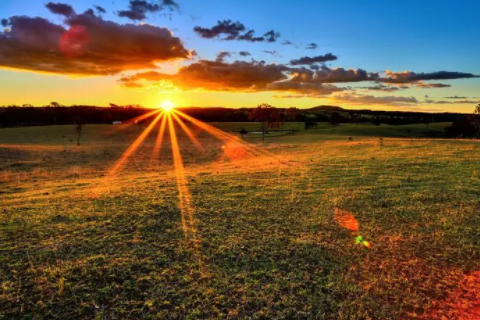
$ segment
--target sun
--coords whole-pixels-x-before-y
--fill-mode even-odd
[[[160,105],[161,109],[163,109],[163,111],[168,112],[173,111],[171,110],[175,108],[175,104],[172,101],[168,100],[164,100]]]

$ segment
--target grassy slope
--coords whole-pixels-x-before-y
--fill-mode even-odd
[[[381,147],[377,138],[362,137],[350,143],[342,134],[365,133],[367,128],[342,127],[269,138],[265,148],[283,158],[281,165],[272,157],[243,158],[234,146],[228,144],[223,152],[220,143],[198,133],[207,151],[200,153],[181,135],[180,139],[195,210],[196,245],[184,237],[169,146],[165,146],[160,159],[152,160],[151,149],[155,139],[148,140],[114,182],[102,183],[102,176],[137,133],[136,127],[86,126],[83,147],[63,146],[62,137],[74,128],[10,129],[9,135],[0,135],[0,319],[23,318],[223,318],[370,319],[439,318],[472,313],[480,291],[468,282],[479,268],[479,250],[480,144],[469,141],[385,139]],[[360,232],[373,246],[369,249],[354,244],[354,234],[340,227],[333,219],[334,206],[352,212],[360,223]],[[398,137],[400,127],[383,128],[369,127]]]

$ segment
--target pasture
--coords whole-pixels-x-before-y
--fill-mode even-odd
[[[185,181],[178,183],[169,133],[165,134],[161,151],[154,153],[157,134],[156,128],[117,172],[107,174],[131,143],[143,131],[139,125],[85,125],[80,146],[75,146],[74,126],[61,126],[0,129],[0,319],[411,319],[480,319],[480,144],[476,141],[441,139],[445,124],[398,126],[345,125],[334,128],[320,124],[317,129],[286,134],[268,136],[264,144],[259,135],[248,134],[241,143],[221,141],[194,126],[190,128],[204,148],[199,150],[180,129],[176,130],[184,166]],[[356,228],[349,228],[334,212],[344,212],[357,222]],[[224,131],[238,131],[243,124],[215,123]],[[186,210],[178,203],[182,192],[190,195]]]

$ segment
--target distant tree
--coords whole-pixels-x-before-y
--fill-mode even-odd
[[[291,108],[286,109],[285,114],[285,119],[286,121],[295,122],[300,111],[298,108],[294,107],[289,107]]]
[[[330,115],[330,119],[329,121],[330,125],[334,128],[340,124],[341,118],[340,114],[337,112],[332,112]]]
[[[475,115],[480,116],[480,104],[478,104],[475,108],[474,113]]]
[[[250,111],[248,116],[249,120],[253,121],[257,121],[261,122],[262,137],[263,141],[265,139],[265,135],[268,129],[277,129],[281,127],[284,123],[284,121],[281,116],[280,112],[277,108],[265,103],[260,105]]]
[[[470,115],[463,117],[459,118],[456,120],[449,126],[445,128],[446,135],[451,138],[474,138],[480,136],[480,126],[477,120],[475,115]]]
[[[248,135],[248,131],[246,129],[242,127],[241,131],[240,129],[240,133],[242,137],[242,140],[247,133]]]
[[[53,107],[60,107],[60,104],[57,102],[53,101],[49,104]]]
[[[356,114],[352,112],[349,113],[349,114],[351,122],[351,123],[358,124],[358,122],[359,116]]]
[[[300,113],[300,110],[298,108],[294,107],[289,107],[291,108],[286,109],[285,114],[285,120],[289,122],[296,122],[298,114]],[[291,129],[293,132],[295,129],[295,128],[292,124]]]
[[[80,141],[83,128],[84,124],[83,125],[82,117],[80,116],[78,116],[75,121],[75,130],[77,137],[77,146],[80,146]]]
[[[312,129],[310,128],[315,128],[317,125],[317,121],[316,123],[315,118],[310,117],[306,117],[305,124],[305,130]]]
[[[376,117],[372,118],[371,122],[373,125],[380,126],[381,124],[381,119],[379,117]]]

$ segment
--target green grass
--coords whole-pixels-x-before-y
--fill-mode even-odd
[[[423,125],[403,127],[341,126],[333,130],[327,127],[267,139],[266,144],[260,144],[257,137],[247,136],[247,140],[281,158],[260,156],[244,158],[235,147],[215,140],[200,130],[195,132],[206,151],[199,152],[182,133],[179,137],[194,213],[195,237],[184,233],[169,143],[165,145],[159,158],[152,159],[155,132],[112,180],[103,176],[138,133],[137,127],[86,126],[81,147],[62,142],[62,135],[73,135],[73,127],[0,129],[0,319],[79,319],[156,319],[441,319],[470,318],[479,307],[480,209],[480,144],[475,141],[416,139],[404,136],[406,129],[419,138],[429,129],[441,131],[442,123],[427,128]],[[360,230],[354,233],[341,227],[334,219],[334,207],[351,212],[359,222]],[[373,245],[369,248],[355,244],[354,238],[360,234]],[[385,137],[381,145],[378,136]]]

